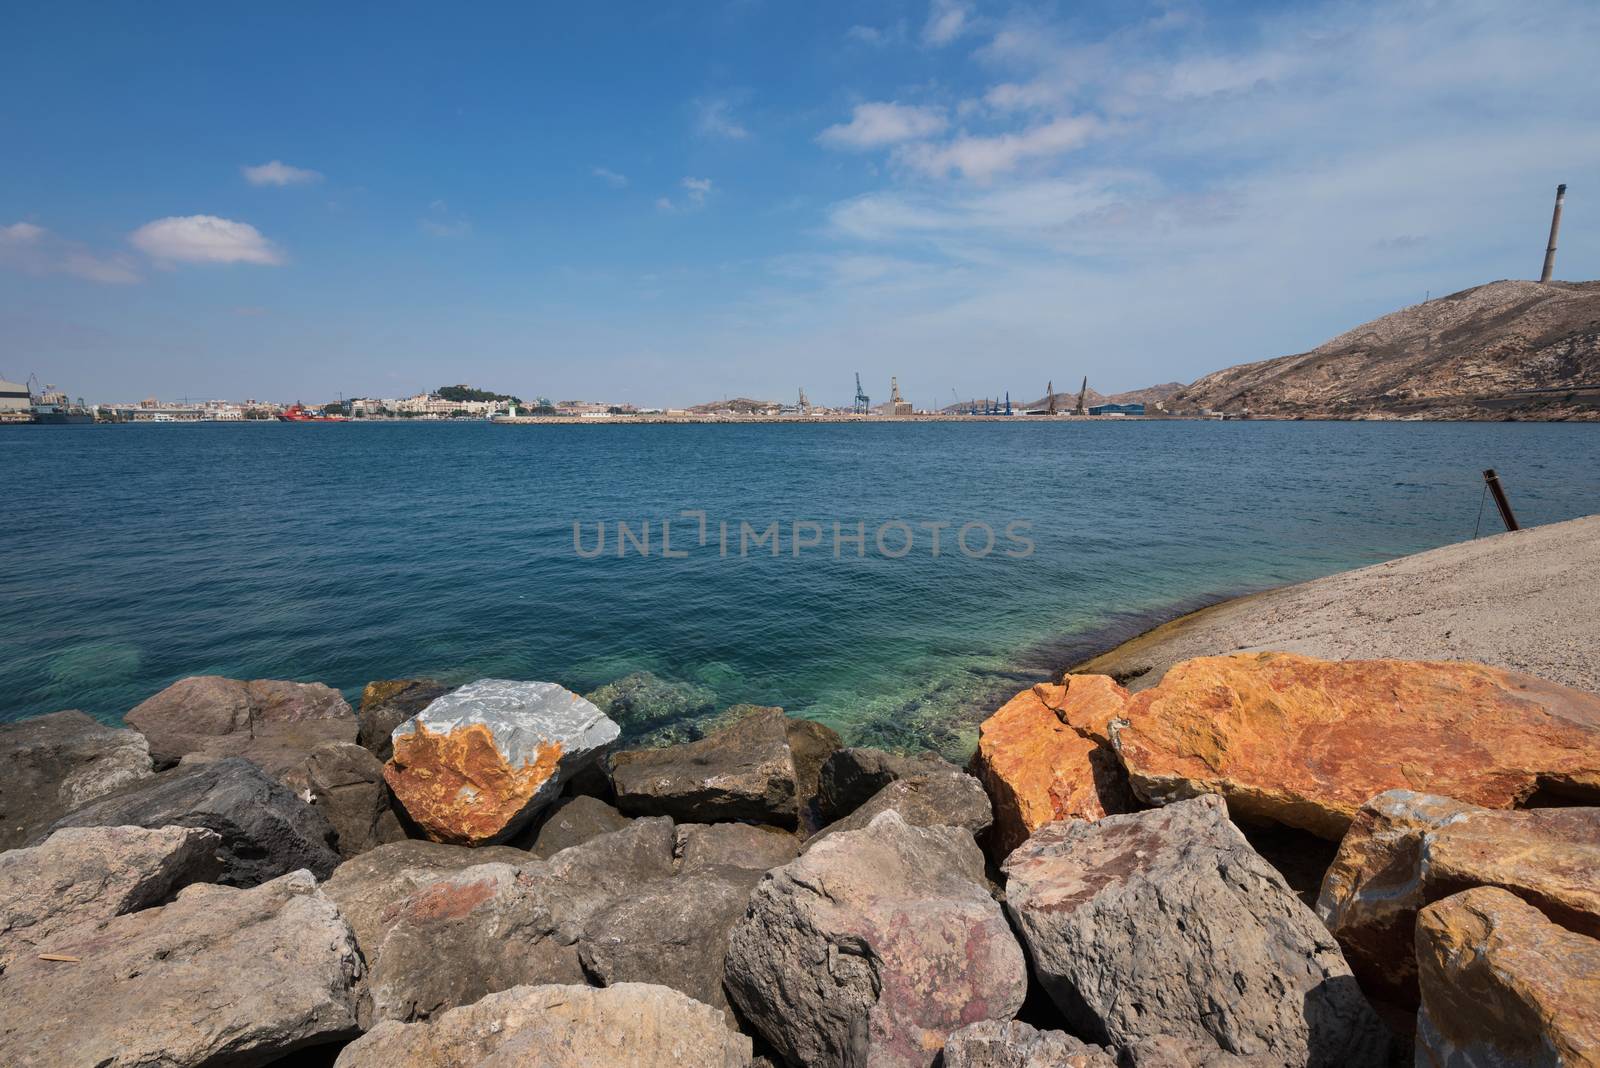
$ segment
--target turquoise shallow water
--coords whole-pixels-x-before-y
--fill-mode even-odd
[[[698,686],[718,703],[778,704],[870,742],[964,749],[976,722],[1004,696],[1104,644],[1109,633],[1205,600],[1330,573],[1472,536],[1484,467],[1497,467],[1527,525],[1600,511],[1600,428],[1573,425],[1333,423],[1021,423],[827,425],[499,427],[481,424],[0,427],[0,452],[11,488],[0,531],[5,593],[0,609],[0,720],[76,706],[109,721],[179,676],[201,673],[327,681],[355,697],[368,679],[417,675],[554,679],[582,691],[638,669]],[[651,526],[651,555],[616,555],[616,520]],[[966,522],[989,524],[997,546],[983,558],[960,552],[955,529]],[[915,538],[904,557],[880,554],[874,531],[898,519]],[[739,521],[759,532],[778,521],[782,550],[739,549]],[[660,523],[685,509],[707,512],[707,545],[694,518],[675,519],[671,558],[661,558]],[[833,522],[846,533],[865,523],[865,556],[847,541],[834,557]],[[606,553],[589,560],[574,552],[573,521],[589,551],[606,521]],[[793,522],[815,522],[820,544],[793,552]],[[1003,530],[1011,522],[1035,547],[1026,557]],[[936,557],[925,522],[949,522]],[[888,527],[884,549],[900,553],[906,531]],[[719,520],[730,522],[728,555],[719,552]],[[976,526],[966,541],[976,551],[987,539]],[[1490,504],[1483,529],[1499,529]]]

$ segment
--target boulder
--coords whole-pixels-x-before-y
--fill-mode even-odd
[[[580,945],[580,958],[586,975],[606,987],[627,981],[664,985],[721,1010],[728,1007],[723,985],[729,930],[744,915],[751,891],[764,873],[753,869],[734,867],[702,868],[638,884],[592,914],[585,925]]]
[[[341,693],[323,684],[272,680],[241,681],[214,676],[196,676],[179,680],[126,713],[125,723],[146,735],[156,764],[166,766],[186,758],[192,761],[209,761],[231,756],[245,756],[276,776],[296,766],[312,748],[325,741],[355,741],[358,722]]]
[[[147,741],[135,731],[107,727],[80,711],[69,710],[0,725],[0,767],[6,770],[0,778],[0,852],[30,843],[64,813],[154,774]]]
[[[394,907],[422,887],[467,868],[486,863],[521,865],[530,859],[525,851],[503,846],[473,848],[409,839],[381,845],[339,865],[323,886],[324,892],[335,902],[368,958],[374,956],[395,916]]]
[[[847,747],[831,753],[820,769],[817,796],[818,816],[827,824],[836,822],[853,812],[884,787],[897,780],[920,775],[960,770],[937,754],[927,751],[913,755],[904,755],[871,748]]]
[[[675,848],[680,872],[726,867],[744,868],[762,873],[787,863],[798,855],[800,844],[795,836],[768,826],[729,823],[725,824],[685,824],[677,826]]]
[[[592,915],[650,881],[672,874],[673,828],[667,819],[645,819],[542,860],[528,856],[521,864],[485,863],[429,877],[416,872],[416,887],[406,895],[391,900],[368,929],[356,931],[370,967],[374,1013],[380,1018],[403,1020],[428,1018],[496,991],[524,984],[584,982],[578,944]],[[343,892],[333,879],[328,890],[337,902]],[[372,918],[361,917],[364,929]]]
[[[1338,841],[1364,800],[1388,789],[1412,789],[1502,810],[1523,805],[1540,788],[1560,791],[1573,800],[1600,799],[1600,697],[1507,671],[1476,664],[1385,660],[1335,662],[1280,652],[1191,659],[1170,669],[1157,687],[1135,695],[1110,730],[1135,792],[1156,805],[1205,793],[1222,793],[1239,819],[1282,824]]]
[[[190,883],[214,880],[222,868],[215,854],[221,838],[206,829],[168,826],[154,831],[130,826],[60,829],[41,845],[0,854],[0,974],[11,960],[60,931],[78,923],[100,920],[158,905]]]
[[[967,1026],[951,1034],[945,1043],[942,1068],[1118,1068],[1118,1060],[1111,1052],[1099,1046],[1087,1044],[1061,1031],[1040,1031],[1021,1021],[987,1020]]]
[[[337,849],[344,858],[352,857],[382,844],[406,839],[405,832],[391,806],[389,791],[383,779],[383,766],[369,750],[352,742],[325,742],[313,749],[300,765],[282,777],[283,782],[325,816],[335,831]]]
[[[945,825],[962,827],[976,836],[988,829],[992,821],[991,802],[978,780],[958,771],[952,770],[892,781],[846,817],[830,825],[808,841],[807,848],[833,834],[865,828],[880,812],[894,810],[908,823],[915,826]]]
[[[449,693],[453,688],[430,678],[369,681],[364,689],[357,715],[358,724],[357,743],[367,749],[380,761],[387,761],[393,753],[392,735],[395,729],[421,711],[435,699]]]
[[[1211,1042],[1166,1035],[1142,1040],[1120,1050],[1120,1064],[1125,1068],[1282,1068],[1283,1062],[1270,1056],[1241,1056],[1224,1051]]]
[[[987,842],[993,854],[1002,859],[1040,826],[1064,818],[1095,820],[1107,814],[1131,811],[1136,806],[1106,731],[1110,720],[1121,714],[1129,696],[1114,680],[1102,675],[1066,675],[1060,684],[1039,684],[1015,696],[980,725],[978,748],[971,767],[986,789],[994,805],[994,827]]]
[[[1393,789],[1370,799],[1358,812],[1324,881],[1316,908],[1320,918],[1339,941],[1354,972],[1368,990],[1381,991],[1407,1005],[1417,1004],[1415,937],[1415,918],[1422,907],[1476,885],[1499,886],[1538,907],[1553,921],[1591,937],[1600,937],[1600,808],[1570,808],[1506,811],[1486,809],[1433,795]]]
[[[1421,1006],[1417,1021],[1415,1063],[1421,1068],[1453,1068],[1470,1065],[1600,1066],[1600,942],[1551,923],[1540,911],[1505,890],[1481,886],[1424,907],[1416,923],[1416,947],[1420,976]]]
[[[1223,799],[1208,795],[1153,811],[1105,817],[1096,823],[1072,820],[1046,824],[1013,852],[1005,863],[1007,907],[1030,952],[1036,975],[1076,1032],[1104,1045],[1123,1047],[1164,1035],[1279,1064],[1322,1066],[1381,1066],[1387,1062],[1389,1037],[1355,983],[1335,940],[1229,821]]]
[[[745,820],[797,827],[830,746],[837,747],[837,736],[820,724],[791,720],[778,708],[756,708],[706,738],[688,744],[619,753],[611,758],[611,772],[619,810],[628,815],[666,815],[682,821],[703,822]]]
[[[436,700],[393,732],[394,753],[385,770],[386,781],[409,817],[433,840],[470,845],[491,844],[513,836],[560,794],[562,784],[598,758],[618,738],[619,727],[586,700],[556,684],[486,679],[471,683]]]
[[[0,974],[0,1063],[41,1068],[140,1068],[144,1066],[263,1065],[307,1047],[356,1036],[363,1010],[362,959],[349,929],[308,871],[298,871],[246,891],[201,883],[189,886],[170,904],[72,926],[51,936]]]
[[[983,857],[968,831],[950,826],[912,827],[890,810],[877,816],[865,829],[831,835],[797,859],[768,873],[751,895],[747,911],[729,937],[725,982],[728,994],[745,1019],[791,1063],[819,1066],[870,1064],[878,1066],[932,1065],[950,1034],[973,1022],[1014,1016],[1026,994],[1027,974],[1022,952],[985,884]]]
[[[747,1068],[751,1063],[751,1040],[733,1030],[723,1013],[664,987],[630,983],[599,989],[576,985],[518,986],[446,1012],[424,1024],[385,1021],[342,1051],[335,1068],[408,1068],[425,1065],[440,1068],[510,1068],[519,1064],[549,1068]]]
[[[817,797],[820,785],[821,770],[828,758],[842,747],[843,741],[836,732],[824,724],[811,720],[792,718],[787,721],[787,738],[795,774],[795,790],[797,802],[798,825],[803,832],[816,831],[824,822],[817,810]]]
[[[530,851],[537,857],[546,858],[572,846],[580,844],[600,835],[626,827],[631,821],[606,802],[585,795],[580,795],[559,800],[539,828]]]
[[[125,826],[156,828],[167,826],[203,827],[221,836],[219,852],[223,867],[219,882],[236,887],[252,886],[304,867],[320,878],[327,878],[341,861],[333,846],[334,830],[325,817],[250,761],[235,757],[166,773],[135,790],[101,799],[59,820],[55,827]]]

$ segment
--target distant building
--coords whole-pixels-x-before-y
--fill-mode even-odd
[[[1118,404],[1114,403],[1106,403],[1089,407],[1087,412],[1092,416],[1145,416],[1145,405],[1141,403]]]
[[[0,420],[18,420],[28,418],[31,412],[31,399],[27,385],[0,380]]]

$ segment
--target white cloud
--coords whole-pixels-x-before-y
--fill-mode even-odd
[[[261,265],[279,265],[285,262],[283,254],[252,225],[209,215],[160,218],[135,230],[129,238],[132,245],[160,264],[178,263],[215,264],[246,263]]]
[[[323,175],[318,171],[291,166],[278,160],[273,160],[259,165],[241,167],[241,172],[250,184],[258,186],[276,186],[280,187],[315,183],[322,180]]]
[[[824,129],[818,137],[818,142],[831,149],[864,150],[907,141],[922,139],[941,133],[949,124],[941,108],[929,106],[902,105],[897,102],[880,102],[856,105],[849,123],[837,124]]]
[[[61,239],[43,227],[23,221],[0,228],[0,266],[32,275],[63,274],[87,280],[111,284],[125,284],[139,281],[139,275],[127,256],[121,254],[101,255],[91,252],[79,243]]]
[[[987,136],[963,135],[943,144],[916,144],[903,146],[896,154],[896,161],[932,177],[943,177],[956,172],[969,179],[984,182],[1017,169],[1026,162],[1058,156],[1082,146],[1100,127],[1099,121],[1087,115],[1060,118],[1019,132]]]
[[[749,137],[749,131],[732,115],[733,106],[731,101],[724,97],[709,97],[694,100],[695,120],[694,125],[697,133],[705,137],[738,140]]]
[[[959,0],[933,0],[922,34],[924,43],[933,46],[942,46],[951,43],[968,28],[969,6]]]
[[[667,212],[698,209],[704,206],[707,199],[714,190],[714,184],[711,179],[685,176],[679,184],[684,191],[684,198],[680,201],[676,201],[666,196],[659,197],[656,202],[657,209]]]
[[[624,188],[629,184],[626,176],[602,166],[594,166],[591,170],[591,175],[601,180],[614,188]]]
[[[24,221],[20,221],[9,226],[0,228],[0,245],[18,246],[35,244],[46,232],[44,228]]]

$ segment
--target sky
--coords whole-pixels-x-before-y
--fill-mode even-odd
[[[701,0],[693,3],[278,5],[60,3],[12,5],[0,34],[0,378],[38,377],[91,400],[394,397],[457,382],[523,395],[678,406],[732,396],[848,403],[857,371],[874,400],[886,398],[891,374],[919,407],[990,394],[1028,401],[1087,377],[1102,392],[1194,379],[1221,366],[1306,350],[1356,324],[1424,299],[1501,278],[1537,278],[1556,183],[1570,184],[1556,277],[1600,278],[1600,6],[1589,0],[1422,3],[983,3],[976,0]]]

